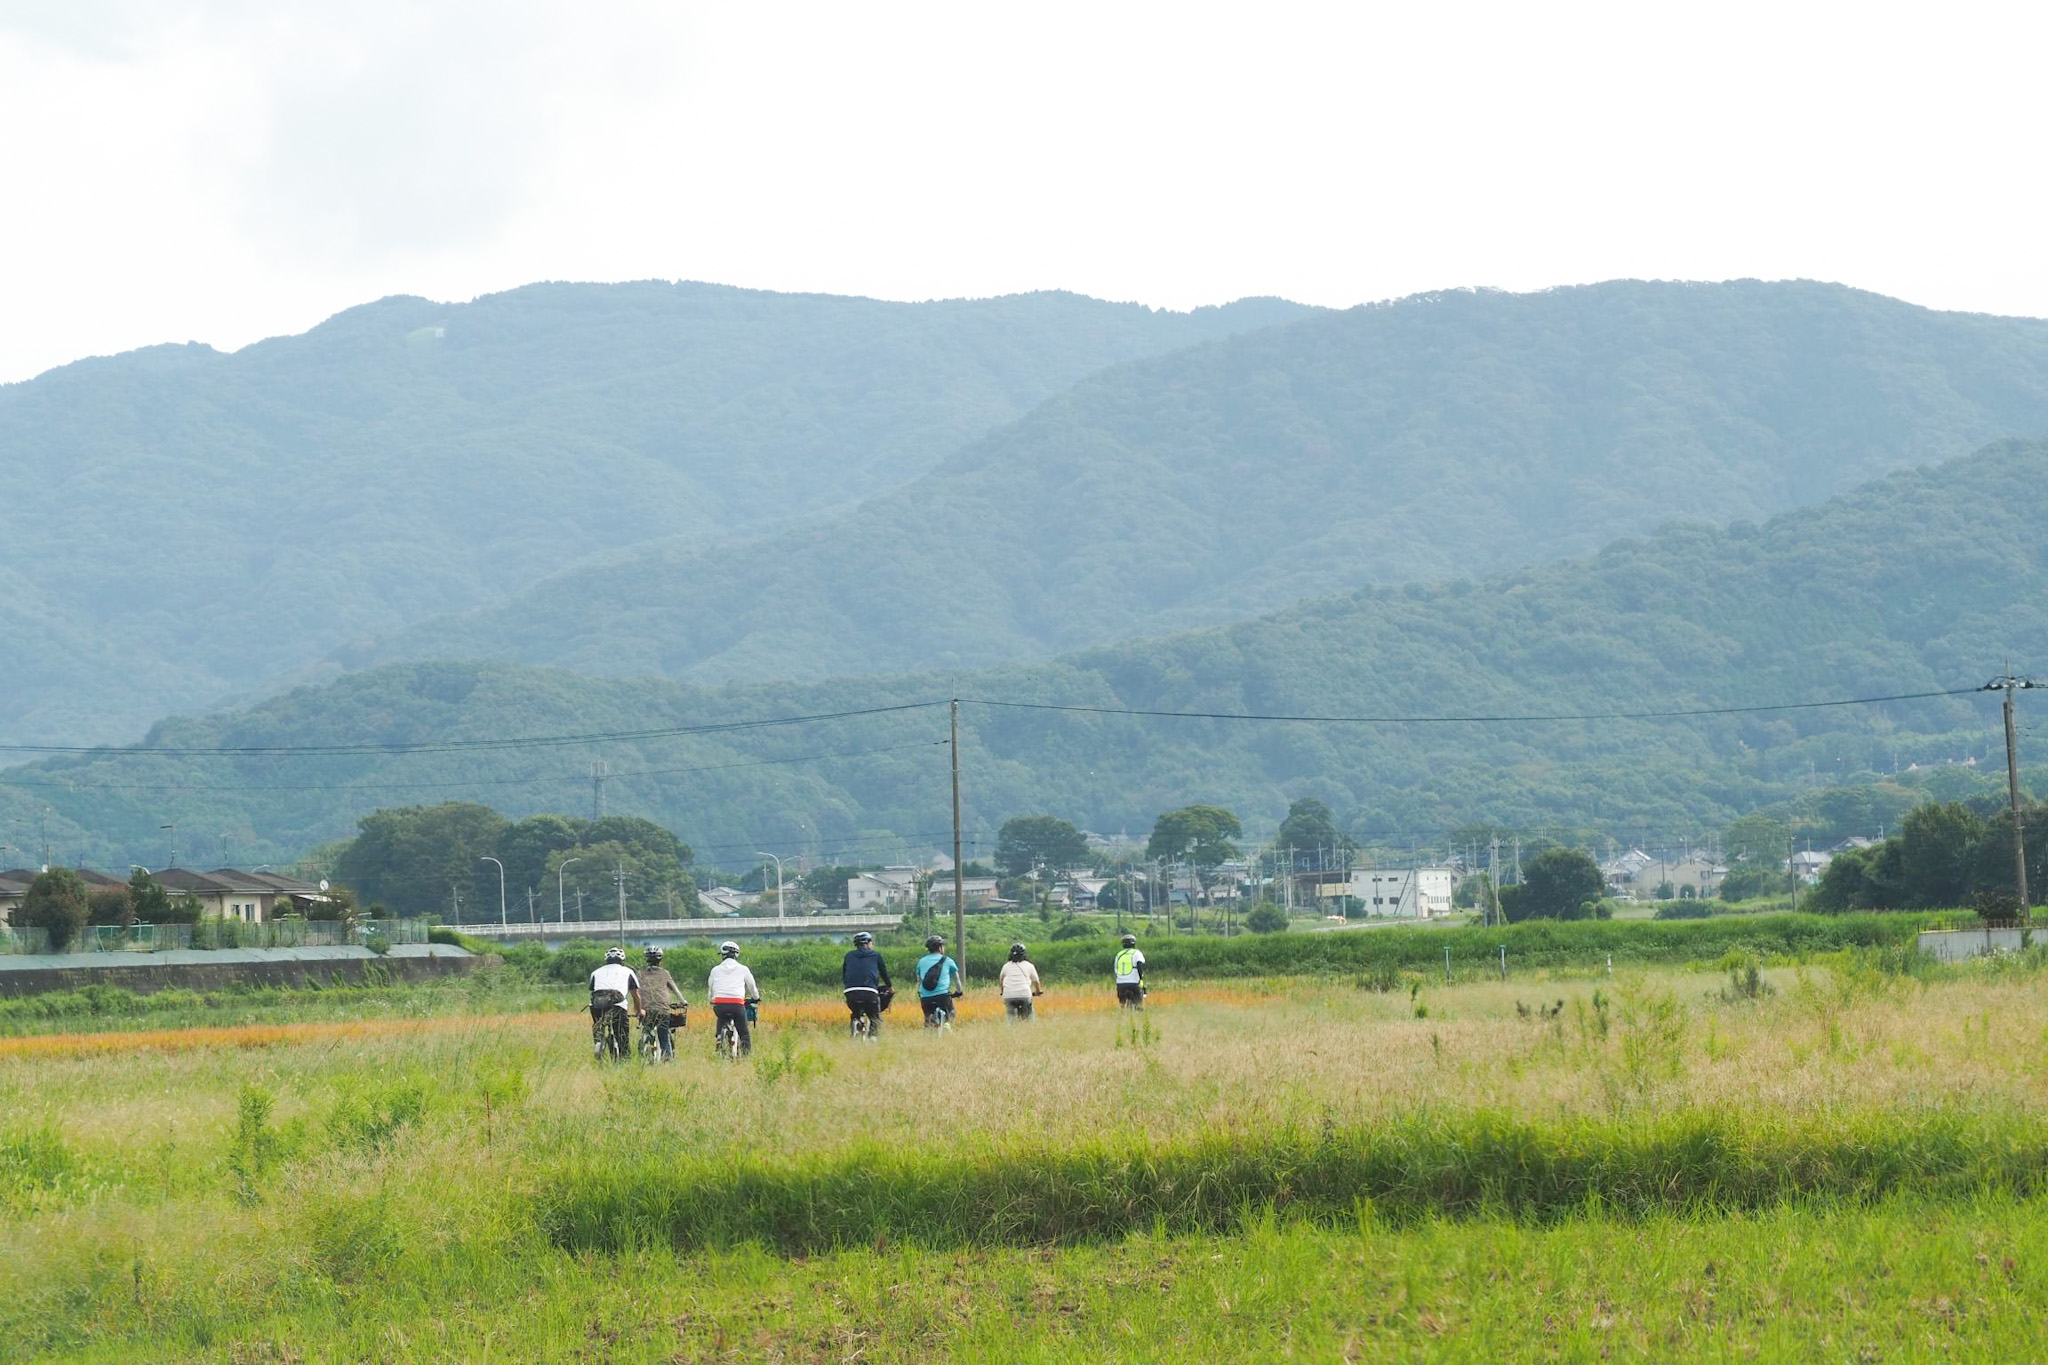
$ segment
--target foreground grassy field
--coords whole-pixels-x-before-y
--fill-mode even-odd
[[[1006,1027],[984,999],[944,1038],[895,1027],[873,1048],[843,1040],[832,1001],[771,1008],[755,1062],[719,1067],[699,1026],[672,1068],[595,1068],[581,1017],[560,1009],[266,1021],[231,1029],[24,1036],[0,1044],[0,1356],[92,1360],[920,1360],[967,1351],[990,1360],[1275,1355],[1303,1359],[2037,1359],[2048,1317],[2048,1003],[2035,959],[1908,976],[1897,958],[1872,950],[1753,972],[1748,964],[1391,988],[1270,977],[1158,990],[1142,1023],[1108,1010],[1102,990],[1055,989],[1037,1024]]]

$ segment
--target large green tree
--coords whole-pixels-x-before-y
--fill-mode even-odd
[[[1004,822],[999,831],[995,857],[998,866],[1009,876],[1023,876],[1041,864],[1051,871],[1065,871],[1083,867],[1089,858],[1086,839],[1071,821],[1051,815],[1014,816]]]
[[[620,886],[618,878],[623,871],[626,914],[628,919],[691,918],[705,914],[695,882],[671,850],[650,849],[641,843],[612,839],[565,848],[550,856],[545,881],[565,893],[559,906],[569,917],[598,922],[617,918]],[[556,897],[549,896],[550,913],[556,913]],[[566,875],[556,875],[566,866]]]
[[[1272,842],[1272,848],[1282,851],[1292,849],[1298,854],[1303,850],[1326,849],[1345,851],[1355,849],[1355,842],[1337,829],[1334,815],[1327,803],[1312,797],[1305,797],[1292,802]]]
[[[1903,890],[1911,905],[1918,907],[1962,907],[1969,903],[1973,889],[1973,873],[1978,860],[1978,846],[1987,833],[1984,819],[1960,803],[1929,803],[1906,814],[1900,838],[1900,872]]]
[[[1590,919],[1604,892],[1604,881],[1598,864],[1586,851],[1551,847],[1525,860],[1519,894],[1513,899],[1511,913],[1514,919]],[[1510,901],[1503,897],[1503,910],[1510,910]]]
[[[379,902],[399,917],[449,917],[453,907],[451,890],[459,887],[464,903],[464,918],[472,920],[495,913],[498,888],[495,870],[481,863],[483,855],[495,856],[506,822],[499,812],[478,804],[454,802],[434,806],[379,810],[361,819],[358,836],[337,861],[337,879],[351,888],[362,902]],[[484,894],[484,872],[489,874],[488,895]]]
[[[52,951],[64,951],[87,923],[89,911],[89,897],[84,881],[70,868],[54,867],[39,874],[32,883],[14,917],[17,924],[47,931]]]
[[[137,920],[144,923],[156,924],[173,922],[171,897],[166,889],[152,877],[148,871],[138,866],[134,869],[128,884],[132,910]]]
[[[1170,861],[1188,857],[1199,872],[1209,874],[1224,863],[1241,856],[1241,850],[1233,841],[1242,835],[1242,826],[1238,817],[1228,809],[1211,805],[1193,805],[1159,815],[1146,846],[1147,857]]]

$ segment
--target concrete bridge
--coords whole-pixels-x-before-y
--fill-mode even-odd
[[[830,914],[781,917],[720,917],[696,919],[549,921],[534,923],[465,923],[459,927],[462,933],[483,939],[504,942],[590,940],[623,940],[629,943],[673,943],[696,939],[849,936],[860,929],[878,934],[898,929],[903,917],[899,914]]]

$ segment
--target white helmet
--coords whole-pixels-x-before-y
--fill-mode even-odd
[[[722,958],[736,958],[740,952],[740,947],[736,942],[728,940],[719,944],[719,952]]]

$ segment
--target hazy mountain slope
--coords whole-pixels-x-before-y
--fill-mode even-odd
[[[307,333],[221,354],[202,346],[161,347],[72,365],[0,390],[0,458],[8,473],[8,534],[0,539],[0,572],[19,575],[54,617],[116,649],[118,666],[68,666],[62,641],[47,642],[37,677],[0,693],[0,738],[115,737],[163,713],[249,692],[353,638],[495,599],[589,557],[672,537],[694,545],[787,523],[915,477],[956,448],[1102,366],[1304,314],[1298,306],[1264,300],[1176,315],[1056,293],[911,305],[656,282],[625,285],[537,285],[455,306],[399,297],[347,311]]]
[[[2048,654],[2048,441],[2003,443],[1937,468],[1899,472],[1814,509],[1724,531],[1680,527],[1578,559],[1482,581],[1361,591],[1236,625],[1097,649],[1050,664],[969,674],[702,689],[666,681],[594,679],[501,663],[390,665],[237,712],[158,725],[150,745],[396,742],[637,730],[965,698],[1150,709],[1332,715],[1492,715],[1661,711],[1921,692],[1979,684],[2011,658],[2023,670]],[[962,706],[968,819],[983,840],[1006,815],[1049,809],[1099,829],[1144,829],[1160,809],[1215,800],[1270,824],[1298,794],[1324,798],[1361,833],[1399,845],[1474,819],[1589,825],[1615,831],[1714,828],[1738,811],[1898,764],[2002,753],[1994,706],[1969,698],[1690,719],[1414,725],[1250,724]],[[746,861],[755,849],[900,857],[907,843],[929,848],[948,822],[944,705],[791,727],[541,750],[313,758],[98,756],[54,760],[0,778],[0,822],[50,801],[60,812],[61,842],[111,864],[164,856],[157,825],[175,819],[184,839],[232,838],[234,848],[280,853],[347,832],[356,816],[378,806],[474,798],[516,813],[587,808],[591,759],[611,764],[610,809],[660,818],[715,860]]]
[[[419,630],[369,658],[491,656],[615,673],[650,672],[709,682],[988,664],[1182,625],[1227,620],[1353,586],[1480,574],[1590,550],[1668,519],[1759,517],[1819,499],[1887,470],[1962,453],[2000,435],[2048,432],[2048,322],[1938,313],[1836,286],[1805,283],[1694,285],[1623,282],[1537,294],[1451,293],[1317,317],[1102,372],[958,453],[923,479],[838,518],[744,547],[662,551],[548,581],[504,606]]]

